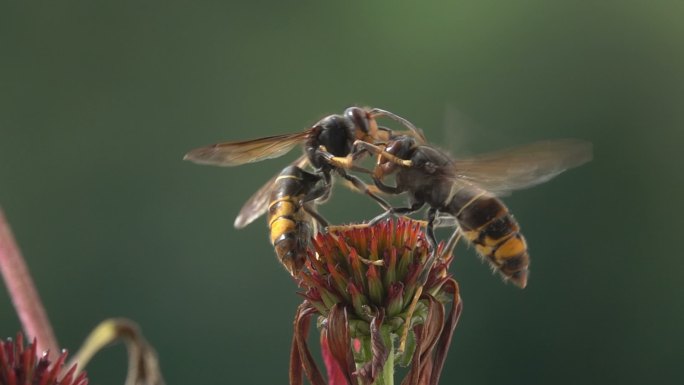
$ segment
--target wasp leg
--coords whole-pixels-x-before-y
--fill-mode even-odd
[[[383,209],[391,211],[392,207],[387,201],[373,193],[367,184],[357,177],[353,175],[349,174],[343,169],[337,169],[338,173],[345,179],[352,183],[358,190],[364,193],[376,201]]]
[[[462,235],[459,227],[457,227],[453,234],[449,238],[442,252],[437,255],[436,250],[437,250],[436,243],[431,254],[425,264],[426,268],[422,273],[418,281],[420,285],[424,285],[427,281],[430,272],[436,260],[443,259],[452,252]],[[430,218],[430,213],[428,213],[428,223],[427,228],[428,238],[430,238],[430,232],[434,237],[434,231],[430,227],[442,227],[441,221],[440,217],[434,217]]]
[[[336,225],[331,225],[327,227],[327,231],[332,233],[353,229],[360,229],[369,227],[369,225],[364,223],[354,223],[356,224]]]
[[[373,199],[385,210],[389,210],[391,206],[387,201],[377,195],[378,192],[376,188],[368,185],[356,176],[347,173],[346,170],[357,171],[372,174],[372,171],[365,168],[354,165],[353,162],[356,156],[358,156],[356,150],[346,157],[337,157],[326,151],[322,145],[316,152],[317,156],[319,156],[336,169],[339,175],[352,184],[352,186],[361,192],[369,196]],[[327,185],[331,185],[330,174],[328,173],[323,173]]]
[[[319,197],[313,199],[318,199],[319,202],[324,202],[328,200],[330,196],[332,189],[332,177],[330,173],[319,173],[321,174],[324,181],[324,184],[321,188],[325,190],[323,194]],[[315,189],[314,191],[309,193],[310,196],[313,192],[315,195]]]
[[[456,228],[456,229],[452,235],[447,242],[439,258],[442,259],[452,253],[459,240],[461,239],[462,235],[460,228]]]
[[[437,245],[436,237],[434,233],[434,227],[436,218],[437,208],[431,208],[428,210],[427,217],[428,223],[426,229],[427,236],[430,246],[433,251],[431,257],[436,253],[436,249]]]
[[[397,195],[405,191],[405,189],[401,189],[396,186],[390,186],[385,184],[381,179],[374,176],[373,179],[375,186],[381,191],[388,194]]]
[[[381,155],[382,157],[386,158],[391,162],[400,165],[404,167],[411,167],[414,163],[410,160],[402,159],[386,151],[382,148],[374,144],[358,140],[353,143],[353,152],[364,150],[377,155]]]
[[[421,201],[416,201],[409,207],[403,207],[397,208],[391,207],[385,212],[377,216],[367,223],[370,225],[373,225],[378,223],[383,220],[391,216],[404,215],[410,214],[419,210],[423,207],[425,203]]]
[[[343,225],[333,225],[328,227],[328,230],[332,232],[342,231],[343,230],[359,228],[360,229],[369,227],[377,222],[372,223],[368,222],[369,223],[359,223]],[[426,227],[428,224],[428,222],[424,220],[416,220],[409,217],[405,215],[401,215],[404,219],[413,221],[418,223],[420,227]],[[374,219],[380,218],[378,222],[387,217],[386,212]]]
[[[376,194],[383,192],[379,187],[368,185],[358,178],[348,174],[342,170],[338,170],[348,184],[355,189],[370,196],[372,199],[376,200],[381,207],[386,210],[383,214],[375,218],[378,221],[370,223],[339,225],[328,226],[328,231],[333,232],[356,228],[368,228],[372,223],[376,223],[387,216],[387,213],[392,211],[392,206],[386,201]]]
[[[374,185],[370,185],[366,184],[367,189],[372,193],[377,195],[379,194],[383,194],[384,192],[376,186]],[[346,180],[339,182],[342,183],[346,188],[351,189],[363,193],[363,191],[359,191],[354,184],[350,181],[345,179]]]
[[[371,156],[376,152],[366,149],[367,148],[362,148],[358,145],[353,145],[349,155],[346,157],[351,157],[355,161],[362,158],[367,155]],[[362,142],[372,144],[377,147],[381,148],[385,147],[387,143],[386,141],[378,140],[376,138],[372,138],[371,137],[372,141],[361,140],[357,140],[354,142]],[[384,127],[379,127],[378,129],[384,132],[392,133],[391,129]]]
[[[440,215],[438,214],[436,220],[435,218],[434,227],[436,228],[453,227],[457,227],[458,225],[457,219],[450,215]]]
[[[325,233],[329,227],[329,223],[328,222],[321,214],[317,212],[314,208],[307,205],[303,205],[302,208],[306,213],[312,217],[323,230]]]
[[[309,204],[317,200],[324,201],[329,198],[331,190],[331,179],[329,174],[323,174],[324,180],[324,184],[308,192],[301,200],[301,208],[315,220],[324,229],[328,227],[328,223],[315,209],[315,208]]]
[[[408,160],[402,159],[386,151],[382,148],[374,144],[358,140],[354,142],[354,152],[364,150],[374,154],[383,156],[393,163],[406,167],[412,167],[412,161]]]
[[[323,146],[317,150],[317,154],[323,158],[325,162],[338,169],[342,169],[359,172],[370,174],[373,172],[366,168],[361,167],[354,164],[354,161],[361,158],[364,153],[361,151],[353,152],[348,155],[344,157],[339,157],[327,152]]]

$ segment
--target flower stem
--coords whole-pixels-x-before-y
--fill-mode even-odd
[[[32,338],[36,338],[39,352],[48,350],[53,358],[59,354],[58,346],[50,323],[34,284],[27,266],[21,254],[8,224],[0,208],[0,272],[8,289],[10,297],[17,312],[26,334]]]
[[[394,385],[394,339],[391,333],[388,328],[384,327],[381,330],[381,334],[384,342],[388,348],[389,354],[384,366],[382,372],[378,378],[373,385]]]

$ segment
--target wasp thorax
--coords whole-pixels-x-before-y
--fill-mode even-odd
[[[326,151],[335,156],[346,156],[351,152],[353,143],[355,136],[352,122],[348,119],[340,115],[331,115],[320,122],[320,131],[317,137],[317,142],[324,147]]]

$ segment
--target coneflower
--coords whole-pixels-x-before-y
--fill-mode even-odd
[[[27,333],[34,336],[33,342],[24,349],[23,334],[18,334],[16,342],[9,340],[5,342],[0,341],[0,385],[87,385],[86,375],[80,372],[92,357],[96,353],[113,342],[125,341],[129,355],[129,365],[125,385],[163,385],[164,383],[159,367],[156,352],[143,336],[135,323],[125,318],[107,319],[95,328],[81,348],[66,366],[70,368],[64,373],[60,372],[66,359],[66,351],[57,357],[58,346],[46,313],[27,267],[1,209],[0,210],[0,270],[20,319]],[[36,355],[38,351],[43,352],[39,359]],[[49,363],[56,357],[55,363]]]
[[[403,384],[437,384],[462,306],[457,283],[447,271],[453,257],[450,252],[432,263],[427,240],[419,222],[403,218],[396,221],[386,221],[370,227],[354,227],[315,236],[306,266],[297,276],[305,301],[299,306],[295,319],[290,371],[290,384],[301,384],[303,373],[313,385],[326,384],[308,348],[307,337],[312,315],[317,315],[324,361],[328,372],[328,385],[347,385],[394,384],[394,366],[399,365],[410,367]],[[405,342],[405,349],[398,349],[399,342]],[[440,245],[436,255],[441,255],[444,246]],[[451,301],[450,311],[445,310]]]
[[[0,342],[0,385],[22,385],[29,384],[52,385],[85,385],[89,382],[84,371],[75,376],[76,364],[65,370],[64,365],[67,355],[66,351],[62,352],[54,362],[50,362],[47,352],[38,357],[36,340],[24,347],[23,335],[18,333],[15,341],[9,339]]]

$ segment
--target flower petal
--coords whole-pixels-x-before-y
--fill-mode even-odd
[[[442,304],[429,294],[423,294],[420,298],[427,301],[428,312],[424,323],[415,327],[414,329],[417,345],[410,371],[407,375],[402,384],[429,384],[431,374],[433,365],[433,350],[443,329],[445,310]]]
[[[309,350],[307,340],[311,317],[317,311],[312,307],[306,301],[299,306],[295,317],[294,328],[294,337],[297,345],[296,350],[299,354],[299,362],[304,371],[304,373],[312,385],[325,385],[325,382]],[[298,379],[294,378],[299,370],[295,369],[293,372],[293,364],[291,361],[290,372],[290,380],[291,384],[301,384],[301,371]],[[293,347],[291,352],[295,352],[295,347]]]
[[[328,377],[328,385],[348,385],[349,383],[346,378],[345,374],[338,363],[333,356],[330,347],[327,334],[323,332],[321,335],[321,351],[326,369]]]
[[[330,353],[334,359],[345,378],[344,384],[352,384],[356,385],[358,383],[356,378],[352,376],[355,368],[351,345],[351,339],[349,331],[348,314],[347,310],[343,305],[337,304],[330,311],[328,318],[328,323],[326,328],[322,335],[327,337]],[[329,370],[330,385],[333,385],[333,377]]]
[[[381,310],[378,315],[372,319],[370,326],[370,337],[372,356],[371,361],[367,363],[357,370],[356,374],[363,379],[363,383],[373,384],[382,372],[390,353],[388,347],[383,340],[381,328],[384,318],[384,314]]]
[[[447,322],[439,338],[435,351],[434,365],[432,369],[431,382],[432,385],[437,385],[443,368],[447,353],[451,343],[454,331],[459,320],[462,309],[462,302],[460,297],[458,283],[453,279],[449,279],[442,287],[452,295],[453,299],[452,305]]]

